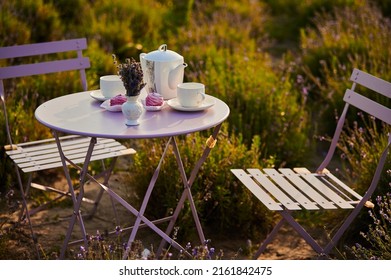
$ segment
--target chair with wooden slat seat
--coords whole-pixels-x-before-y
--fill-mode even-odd
[[[9,124],[6,105],[6,92],[4,88],[3,80],[68,71],[79,71],[83,90],[87,92],[87,82],[85,70],[90,67],[90,61],[88,57],[83,56],[82,51],[87,49],[87,41],[85,38],[4,47],[0,48],[0,59],[6,61],[5,66],[0,68],[0,95],[4,111],[6,130],[8,143],[5,147],[6,153],[15,165],[18,182],[23,200],[23,207],[22,214],[29,222],[32,234],[34,239],[34,234],[31,226],[30,215],[36,212],[35,210],[25,211],[27,209],[26,197],[31,186],[43,190],[50,190],[59,193],[60,197],[70,193],[44,186],[32,182],[34,173],[40,171],[61,167],[63,166],[59,154],[57,145],[54,139],[49,139],[39,140],[27,143],[21,143],[15,144],[12,139],[11,123]],[[118,141],[111,139],[98,139],[91,160],[97,161],[98,160],[102,161],[102,172],[96,176],[104,178],[104,184],[107,184],[117,158],[116,157],[130,155],[135,153],[134,149],[126,147]],[[61,141],[66,157],[68,157],[75,163],[80,164],[84,162],[85,155],[90,144],[90,138],[74,135],[61,137]],[[13,62],[26,57],[33,57],[40,62],[16,65],[12,65]],[[92,202],[94,206],[90,214],[93,215],[103,194],[102,188],[96,199],[92,200],[84,199],[88,202]],[[23,186],[22,177],[20,170],[24,173],[28,174],[25,186]],[[74,58],[64,58],[60,55],[64,53],[70,54],[75,53]],[[110,159],[111,163],[107,168],[105,165],[105,159]],[[53,60],[49,60],[51,56],[58,56]]]
[[[348,109],[354,107],[383,122],[389,126],[391,122],[391,109],[376,101],[384,99],[388,102],[391,97],[391,83],[354,68],[350,79],[353,84],[351,88],[346,90],[344,97],[345,107],[340,117],[326,157],[314,173],[305,168],[281,168],[277,170],[272,168],[258,169],[231,169],[231,171],[252,194],[270,210],[278,212],[282,217],[261,245],[254,257],[258,258],[275,236],[285,222],[289,223],[301,236],[320,256],[328,256],[347,229],[364,206],[373,207],[370,199],[377,187],[385,164],[391,142],[391,132],[388,136],[388,142],[380,157],[370,185],[364,194],[359,194],[344,183],[329,171],[327,167],[332,159],[344,125]],[[342,209],[351,211],[326,246],[322,247],[294,217],[294,213],[301,210],[312,211],[325,211]],[[372,99],[363,94],[364,89],[378,95]]]

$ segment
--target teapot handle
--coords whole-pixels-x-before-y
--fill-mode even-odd
[[[167,45],[166,44],[162,44],[161,47],[160,45],[158,50],[161,51],[167,51]]]

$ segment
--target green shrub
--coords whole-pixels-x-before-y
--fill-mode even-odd
[[[360,233],[363,238],[365,243],[360,242],[348,249],[348,252],[352,253],[355,259],[366,260],[391,260],[391,215],[390,217],[391,209],[391,193],[388,192],[387,194],[376,198],[376,208],[368,211],[369,215],[372,219],[372,223],[368,227],[367,233],[362,232]]]
[[[347,131],[343,133],[341,137],[342,141],[338,145],[341,155],[342,162],[345,166],[343,174],[346,180],[356,183],[357,189],[360,193],[364,193],[367,188],[370,184],[380,156],[387,144],[388,140],[387,134],[391,132],[391,129],[381,122],[372,117],[369,118],[364,116],[360,111],[358,114],[357,121],[355,121],[348,127]],[[389,187],[390,177],[391,174],[385,173],[384,171],[376,191],[375,196],[386,193]],[[384,169],[388,171],[391,167],[391,160],[389,157],[385,165]]]
[[[18,0],[14,1],[2,1],[2,22],[5,26],[5,28],[0,28],[2,41],[2,46],[14,45],[16,41],[20,44],[31,42],[41,42],[61,39],[63,36],[63,27],[58,12],[52,4],[41,0],[33,1],[35,0]],[[5,19],[3,22],[3,14]]]
[[[317,133],[332,133],[333,124],[327,121],[335,108],[342,111],[342,98],[346,88],[351,86],[351,82],[347,81],[353,68],[358,68],[371,74],[391,81],[391,74],[389,70],[391,66],[391,26],[388,20],[382,16],[379,10],[375,7],[364,3],[358,6],[341,9],[334,9],[333,13],[322,13],[315,18],[315,28],[310,28],[302,32],[301,39],[302,58],[301,62],[303,74],[308,81],[310,108],[316,113],[315,118],[316,122],[327,124],[324,129]]]
[[[293,42],[295,46],[299,42],[300,36],[300,29],[314,26],[313,25],[313,19],[316,14],[321,12],[330,13],[335,9],[340,9],[349,6],[354,6],[357,1],[353,0],[311,0],[307,1],[297,0],[265,0],[266,5],[272,16],[268,22],[266,27],[270,37],[280,42],[287,44],[291,47],[290,43]]]
[[[193,17],[188,26],[180,32],[183,36],[171,38],[169,44],[178,49],[182,49],[186,61],[189,65],[185,72],[185,80],[190,81],[199,81],[205,84],[208,93],[224,100],[230,106],[229,131],[241,134],[245,143],[250,146],[254,135],[260,135],[260,150],[266,156],[275,156],[279,165],[285,162],[295,163],[303,158],[304,149],[307,144],[307,115],[304,109],[305,99],[300,91],[293,87],[291,73],[286,65],[275,68],[270,57],[263,50],[268,44],[263,25],[267,17],[263,5],[258,2],[249,1],[248,5],[240,5],[236,2],[216,1],[211,5],[200,5],[193,13]],[[205,36],[205,30],[209,30],[209,35]]]

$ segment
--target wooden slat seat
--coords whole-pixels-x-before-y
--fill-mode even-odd
[[[250,180],[255,181],[259,188],[263,189],[265,195],[259,200],[270,210],[281,211],[285,208],[289,210],[300,210],[304,209],[308,210],[331,209],[354,209],[352,205],[358,202],[362,197],[350,189],[346,189],[346,184],[340,185],[341,181],[336,181],[330,180],[330,176],[324,174],[310,173],[306,168],[292,170],[284,167],[284,169],[263,169],[262,171],[258,169],[248,169],[246,173],[242,170],[237,170],[233,169],[232,171],[246,187],[252,190],[254,186],[248,187]],[[284,208],[277,209],[270,204],[271,200],[280,205],[284,205]],[[354,197],[352,193],[356,194]]]
[[[37,171],[41,171],[58,167],[62,167],[61,159],[54,139],[48,139],[47,143],[25,143],[20,146],[15,144],[16,149],[5,152],[21,169],[25,173]],[[128,148],[117,141],[110,139],[98,138],[94,150],[92,157],[93,161],[102,159],[134,154],[136,151],[132,148]],[[91,139],[75,135],[71,138],[62,139],[62,146],[66,157],[76,164],[80,164],[84,162],[85,156]]]

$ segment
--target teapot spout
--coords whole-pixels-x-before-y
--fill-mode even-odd
[[[168,81],[169,88],[173,90],[176,89],[177,85],[183,81],[184,72],[184,68],[188,67],[187,63],[182,63],[180,64],[169,72]]]

